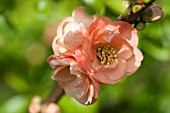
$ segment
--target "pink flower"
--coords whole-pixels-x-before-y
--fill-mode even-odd
[[[138,39],[137,32],[131,25],[127,23],[122,21],[118,21],[112,22],[109,18],[103,17],[104,18],[99,18],[94,22],[90,26],[88,32],[89,30],[90,38],[85,40],[83,44],[85,56],[84,60],[82,63],[84,68],[88,74],[90,76],[98,81],[98,82],[106,84],[114,84],[118,82],[125,76],[127,76],[133,74],[140,67],[143,56],[141,52],[137,47],[138,43]]]
[[[74,98],[81,103],[86,105],[94,103],[98,97],[99,89],[100,91],[99,85],[100,83],[109,84],[114,84],[118,82],[125,76],[133,74],[140,66],[143,58],[142,54],[137,47],[138,43],[138,39],[137,32],[131,25],[125,22],[119,21],[112,22],[111,20],[105,17],[99,18],[96,16],[90,16],[85,12],[83,7],[79,7],[73,11],[72,16],[64,19],[59,23],[57,30],[57,34],[53,41],[52,47],[55,55],[49,57],[48,61],[53,69],[53,79],[57,81],[64,89],[66,93],[70,96]]]
[[[88,37],[89,37],[88,30],[88,29],[91,24],[91,23],[95,21],[97,17],[95,16],[90,16],[86,13],[85,12],[83,7],[78,7],[78,8],[74,10],[71,17],[68,17],[62,20],[59,24],[57,30],[57,34],[54,40],[52,45],[54,53],[54,55],[49,57],[48,61],[49,63],[53,68],[53,76],[52,78],[58,82],[64,89],[67,95],[68,95],[74,98],[81,103],[86,105],[94,103],[98,97],[99,89],[99,83],[89,76],[88,76],[86,72],[83,68],[80,63],[82,60],[82,51],[81,51],[84,40]]]

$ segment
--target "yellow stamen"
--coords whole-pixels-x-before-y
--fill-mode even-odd
[[[113,63],[114,59],[118,58],[117,57],[117,55],[115,50],[112,46],[111,48],[111,45],[103,45],[105,46],[98,47],[96,50],[96,55],[98,59],[102,65],[111,65]]]

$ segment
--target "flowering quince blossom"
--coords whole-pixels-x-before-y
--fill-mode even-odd
[[[114,84],[120,81],[124,77],[132,74],[140,67],[143,57],[140,51],[137,47],[138,43],[138,39],[137,32],[131,25],[127,23],[122,21],[118,21],[112,22],[109,18],[105,17],[100,18],[96,16],[91,16],[86,13],[83,7],[79,7],[73,11],[72,16],[64,19],[59,23],[57,30],[57,34],[53,41],[52,47],[55,55],[50,56],[48,60],[49,63],[53,69],[53,74],[52,78],[58,82],[63,88],[68,95],[74,98],[81,103],[87,105],[94,103],[97,100],[100,88],[99,89],[99,84]]]
[[[96,80],[101,83],[108,84],[114,84],[118,82],[125,76],[131,75],[132,74],[137,71],[137,70],[140,66],[143,59],[143,56],[141,52],[137,47],[138,43],[138,38],[137,31],[128,23],[122,21],[118,21],[112,22],[109,18],[105,17],[102,18],[99,18],[94,22],[91,25],[89,29],[90,39],[86,39],[85,43],[84,41],[84,45],[86,44],[85,60],[83,64],[86,62],[86,66],[85,64],[84,67],[87,71],[89,76],[90,76]]]

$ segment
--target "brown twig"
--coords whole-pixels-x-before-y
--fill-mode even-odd
[[[59,101],[60,98],[64,95],[64,91],[62,87],[59,85],[57,83],[55,87],[50,94],[46,99],[42,101],[42,104],[53,102],[55,102],[55,103]]]
[[[132,2],[129,6],[128,9],[127,14],[120,15],[117,19],[117,20],[121,21],[125,21],[131,24],[132,23],[134,23],[139,16],[154,2],[155,1],[157,0],[151,0],[147,3],[145,3],[142,5],[142,9],[135,13],[132,12],[132,8],[135,4],[139,4],[137,2],[137,0],[136,1],[136,2],[132,4]]]

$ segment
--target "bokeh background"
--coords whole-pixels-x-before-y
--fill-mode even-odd
[[[88,12],[92,13],[97,12],[101,16],[108,16],[114,21],[119,15],[123,13],[124,9],[122,5],[122,0],[44,0],[0,0],[0,113],[27,113],[29,104],[33,95],[38,95],[44,98],[48,95],[55,85],[55,81],[51,80],[51,67],[48,65],[47,60],[48,56],[53,54],[51,47],[51,42],[55,35],[56,27],[59,21],[65,17],[71,15],[72,10],[81,5],[85,6]],[[147,28],[143,31],[138,33],[140,40],[139,47],[143,53],[144,59],[140,68],[134,75],[124,78],[120,83],[113,85],[101,85],[101,90],[99,98],[97,102],[90,106],[85,106],[81,105],[73,99],[65,95],[60,99],[59,103],[62,113],[170,113],[170,6],[169,8],[170,0],[156,0],[156,3],[163,7],[165,14],[164,18],[162,20],[152,24],[147,24]]]

